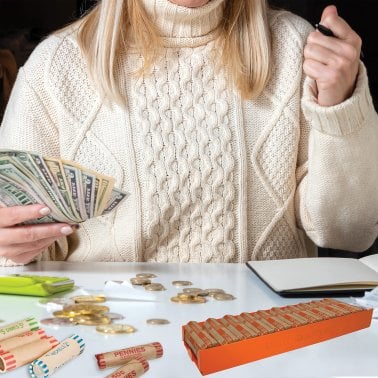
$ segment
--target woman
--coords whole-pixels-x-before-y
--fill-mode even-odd
[[[50,211],[44,204],[0,209],[0,254],[3,258],[2,264],[26,263],[34,259],[82,261],[241,262],[252,259],[290,258],[314,254],[315,245],[358,251],[368,248],[377,237],[378,199],[377,191],[378,123],[369,92],[365,68],[359,60],[361,42],[359,36],[338,16],[335,6],[326,7],[320,22],[333,31],[336,37],[328,37],[314,30],[303,20],[293,14],[268,10],[264,0],[136,0],[122,1],[102,0],[84,19],[43,41],[20,71],[0,132],[0,147],[35,151],[44,155],[64,158],[116,178],[116,186],[132,194],[114,213],[84,222],[78,231],[66,224],[16,226],[22,222],[45,215]]]

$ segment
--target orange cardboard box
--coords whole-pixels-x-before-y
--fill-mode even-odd
[[[197,358],[188,345],[184,341],[184,344],[191,358],[197,366],[202,375],[209,374],[271,356],[289,351],[333,338],[358,330],[369,327],[372,319],[372,309],[363,309],[360,311],[292,328],[228,344],[200,350]],[[183,326],[183,339],[185,339],[185,329]]]

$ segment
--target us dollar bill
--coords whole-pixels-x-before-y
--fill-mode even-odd
[[[51,211],[50,215],[25,223],[41,223],[62,222],[71,224],[83,222],[88,219],[106,214],[112,211],[128,197],[128,193],[114,187],[115,182],[114,178],[99,173],[72,161],[44,156],[33,152],[14,150],[0,150],[0,207],[21,206],[39,203],[48,206]]]

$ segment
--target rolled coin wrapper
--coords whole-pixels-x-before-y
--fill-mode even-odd
[[[56,370],[65,364],[69,361],[81,354],[84,350],[85,344],[83,340],[79,335],[73,335],[68,338],[64,340],[48,352],[32,362],[29,367],[29,373],[32,378],[47,378],[51,376]]]
[[[34,331],[39,329],[39,326],[37,321],[34,317],[30,317],[13,323],[8,324],[2,327],[0,327],[0,341],[6,339],[22,334],[28,331]]]
[[[22,345],[0,355],[0,372],[6,372],[12,370],[16,368],[24,365],[32,361],[45,353],[54,347],[59,343],[54,337],[50,336],[48,337],[44,337],[40,340],[38,340]]]
[[[153,343],[141,345],[99,354],[95,354],[99,368],[102,369],[106,368],[110,366],[117,366],[122,365],[132,360],[137,356],[141,356],[148,360],[158,358],[163,355],[163,349],[162,345],[158,342],[153,342]]]
[[[108,378],[131,378],[139,377],[144,374],[148,369],[149,371],[149,366],[148,361],[144,358],[140,356],[137,356],[126,364],[111,374],[105,377]]]
[[[19,346],[24,345],[36,340],[39,340],[46,336],[45,331],[41,329],[34,331],[28,331],[22,334],[0,341],[0,354],[4,353]]]

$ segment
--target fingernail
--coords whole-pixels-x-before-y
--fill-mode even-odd
[[[71,234],[73,231],[73,229],[72,228],[68,226],[63,226],[65,227],[62,227],[60,231],[61,231],[62,234],[67,235]]]
[[[49,214],[50,214],[50,209],[47,207],[45,207],[41,209],[40,208],[39,213],[44,216],[45,216]]]

